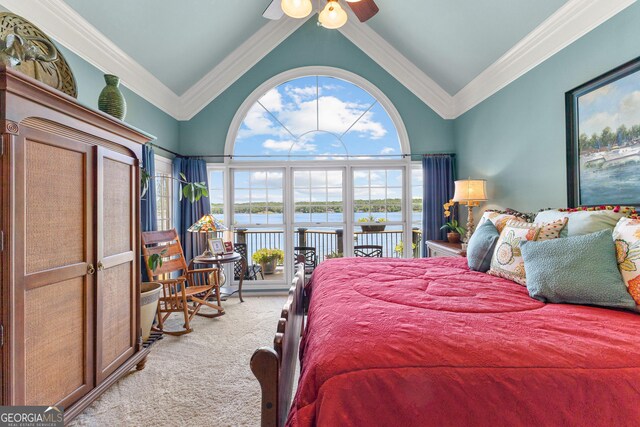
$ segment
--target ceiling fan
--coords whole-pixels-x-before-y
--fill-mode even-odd
[[[294,18],[306,18],[313,10],[312,0],[272,0],[264,12],[263,17],[273,20],[278,20],[285,14]],[[319,14],[319,25],[331,29],[339,28],[347,22],[348,16],[342,7],[339,0],[326,0],[326,5]],[[351,9],[361,22],[365,22],[378,13],[379,9],[373,0],[345,0]]]

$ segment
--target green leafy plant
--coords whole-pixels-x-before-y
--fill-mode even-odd
[[[154,272],[157,268],[162,267],[163,263],[163,258],[166,254],[167,253],[167,249],[163,249],[160,253],[153,254],[148,257],[148,263],[149,269]]]
[[[252,259],[255,263],[260,264],[269,263],[276,260],[281,264],[284,260],[284,251],[277,249],[270,249],[264,248],[257,251],[252,255]]]
[[[452,231],[450,232],[456,232],[461,235],[463,235],[466,233],[466,229],[464,227],[460,226],[457,220],[455,219],[451,219],[450,221],[444,224],[441,228],[441,230],[448,229]]]
[[[184,174],[180,172],[180,179],[172,177],[163,176],[164,179],[168,178],[176,181],[180,183],[181,187],[179,197],[180,201],[184,198],[190,202],[193,203],[199,200],[203,197],[208,197],[208,189],[204,182],[189,182]],[[145,168],[141,168],[141,198],[145,195],[148,190],[151,180],[157,177],[155,176],[151,176]]]
[[[325,256],[325,259],[329,259],[342,258],[343,256],[343,254],[344,253],[335,251],[330,253]]]

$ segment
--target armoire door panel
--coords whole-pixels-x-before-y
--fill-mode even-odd
[[[87,351],[84,330],[85,320],[85,303],[88,292],[86,282],[82,276],[59,283],[55,283],[25,292],[25,312],[29,314],[25,318],[25,405],[50,405],[59,404],[66,407],[86,392],[85,361]]]
[[[98,265],[96,296],[96,380],[98,384],[102,381],[135,352],[137,341],[136,333],[138,296],[137,258],[134,254],[137,247],[137,211],[138,207],[137,182],[138,177],[136,159],[99,147],[97,153],[97,240],[96,244]]]
[[[85,261],[85,208],[86,192],[83,188],[86,174],[85,153],[66,149],[32,140],[27,139],[25,143],[26,159],[26,206],[25,219],[27,227],[25,238],[26,249],[25,256],[26,273],[28,274],[74,264]]]
[[[94,226],[94,152],[91,146],[37,130],[24,127],[16,145],[16,206],[18,213],[15,222],[15,251],[25,256],[16,258],[14,332],[16,342],[24,344],[14,346],[12,353],[15,367],[15,388],[12,393],[11,404],[54,405],[69,406],[94,388],[94,351],[92,343],[94,338],[94,277],[87,273],[89,265],[94,262],[93,244]]]
[[[131,301],[131,281],[133,266],[133,262],[128,262],[113,267],[104,269],[99,276],[101,295],[102,339],[100,363],[98,367],[101,371],[109,370],[115,362],[120,362],[121,357],[128,358],[132,353],[131,327],[133,314],[130,304],[123,304],[123,301]],[[115,363],[116,368],[120,363]]]
[[[103,257],[112,256],[124,252],[132,251],[131,240],[131,219],[132,211],[131,186],[133,178],[131,165],[106,157],[103,161],[103,213],[103,230],[104,234],[103,247]]]

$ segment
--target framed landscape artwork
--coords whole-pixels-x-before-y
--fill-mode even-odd
[[[569,206],[629,205],[640,206],[640,57],[611,71],[573,90],[566,93],[567,123],[567,161]]]

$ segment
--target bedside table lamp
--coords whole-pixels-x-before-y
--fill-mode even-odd
[[[467,180],[461,180],[455,181],[455,190],[453,200],[468,207],[468,211],[467,232],[465,241],[467,244],[473,232],[474,225],[473,212],[473,207],[479,206],[480,202],[487,200],[486,191],[486,180],[469,179]]]
[[[210,214],[206,214],[194,224],[188,228],[187,232],[198,233],[203,233],[205,236],[205,250],[201,256],[205,257],[209,257],[213,256],[208,246],[208,236],[210,232],[223,231],[227,230],[227,227],[222,223],[216,219]]]

